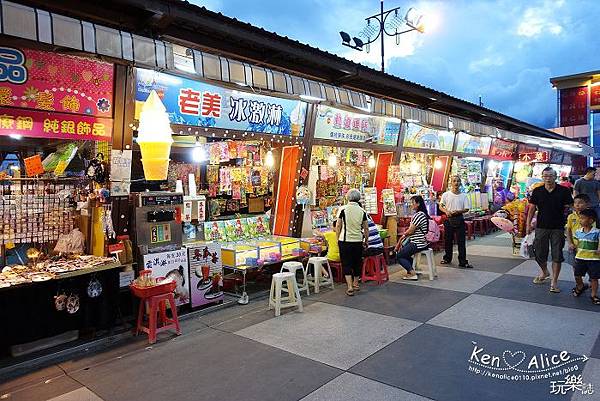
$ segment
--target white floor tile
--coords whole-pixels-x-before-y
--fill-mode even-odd
[[[502,275],[501,274],[491,272],[468,269],[463,269],[443,267],[438,267],[438,277],[432,282],[427,274],[419,275],[419,281],[401,280],[405,273],[401,272],[390,275],[390,281],[413,285],[470,293],[473,293]]]
[[[533,278],[541,273],[541,271],[537,263],[533,260],[524,260],[524,262],[518,266],[510,270],[508,274],[531,277],[532,281]],[[574,282],[573,270],[572,266],[563,262],[559,276],[559,280],[569,281]],[[548,266],[549,272],[553,268],[549,262]]]

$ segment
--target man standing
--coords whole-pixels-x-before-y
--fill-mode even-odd
[[[451,179],[451,189],[442,195],[440,203],[440,210],[446,214],[447,218],[444,223],[445,231],[445,254],[441,262],[443,266],[451,263],[453,255],[453,243],[454,235],[456,232],[458,251],[459,267],[464,268],[472,268],[466,257],[466,234],[464,216],[470,209],[470,203],[466,195],[460,192],[461,180],[459,176],[453,176]]]
[[[550,292],[556,293],[561,292],[557,285],[563,259],[563,250],[565,243],[565,236],[564,229],[566,208],[574,203],[569,189],[556,184],[557,173],[550,167],[546,167],[542,172],[543,185],[533,189],[529,202],[529,208],[527,216],[527,234],[532,233],[532,220],[537,209],[538,211],[534,245],[536,261],[541,269],[541,274],[535,277],[533,282],[540,285],[550,278],[547,266],[548,254],[551,247],[552,265],[552,272]]]
[[[574,194],[575,196],[582,193],[587,195],[590,199],[589,207],[594,209],[600,221],[600,181],[595,179],[596,169],[595,167],[588,167],[586,171],[584,176],[576,181],[574,187]]]

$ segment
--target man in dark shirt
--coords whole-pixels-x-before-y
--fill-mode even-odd
[[[576,181],[574,187],[574,195],[582,194],[586,194],[590,199],[589,206],[594,209],[599,219],[600,217],[600,181],[596,180],[595,176],[596,174],[596,167],[588,167],[586,171],[584,176]]]
[[[557,173],[550,167],[546,167],[542,172],[543,186],[538,187],[533,190],[529,201],[529,208],[527,216],[527,235],[532,231],[532,220],[537,209],[538,212],[534,246],[536,260],[541,269],[541,275],[534,278],[533,282],[540,285],[550,278],[547,266],[549,247],[551,247],[552,263],[552,273],[550,291],[554,293],[560,292],[557,284],[563,258],[562,252],[565,242],[565,236],[564,232],[566,208],[573,203],[570,190],[562,186],[556,184]]]

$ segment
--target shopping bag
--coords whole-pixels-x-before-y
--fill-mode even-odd
[[[534,241],[535,237],[535,233],[533,232],[524,237],[521,244],[520,252],[520,256],[526,259],[530,259],[535,257]]]

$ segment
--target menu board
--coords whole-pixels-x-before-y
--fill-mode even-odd
[[[487,137],[474,136],[461,131],[457,136],[457,141],[456,152],[461,153],[473,154],[480,155],[489,155],[492,139],[493,138]]]
[[[384,216],[396,216],[397,214],[394,192],[392,189],[382,189],[383,212]]]
[[[369,214],[378,214],[377,199],[377,187],[368,187],[364,189],[364,207],[365,211]]]
[[[452,151],[454,140],[454,133],[449,131],[429,128],[413,123],[407,123],[403,143],[404,147],[438,150]]]
[[[223,281],[223,273],[221,257],[221,246],[217,243],[207,243],[199,246],[195,246],[188,248],[190,288],[191,292],[191,306],[196,307],[208,304],[222,301],[224,296],[222,289]]]

